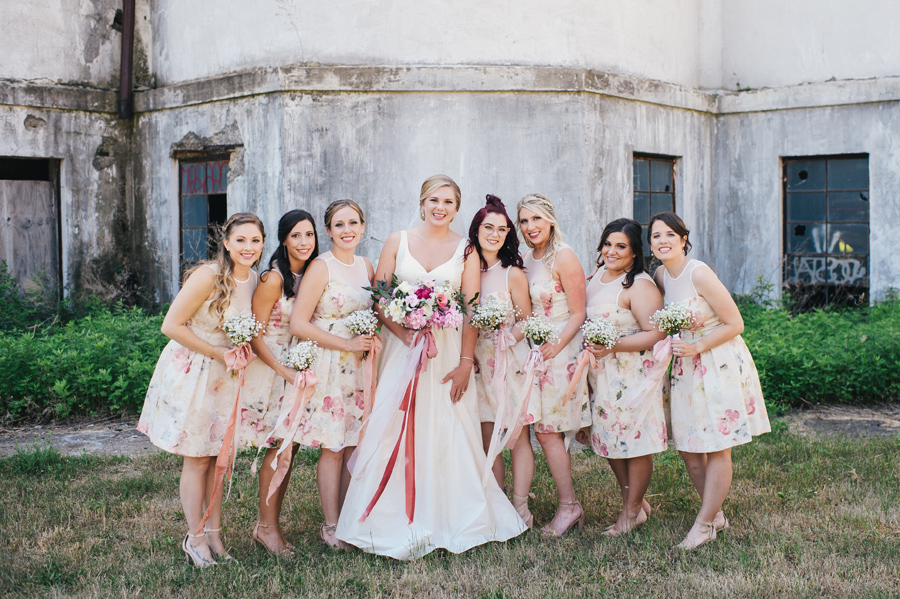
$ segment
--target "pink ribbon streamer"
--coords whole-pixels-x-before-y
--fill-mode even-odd
[[[486,468],[483,477],[484,483],[492,473],[491,467],[498,455],[506,448],[512,448],[519,435],[524,424],[528,403],[527,399],[529,395],[517,406],[513,406],[507,389],[508,367],[508,352],[516,343],[516,339],[506,325],[494,332],[493,341],[495,352],[492,382],[497,408],[492,435],[487,454]]]
[[[404,414],[400,432],[376,492],[360,518],[358,522],[364,522],[381,497],[393,472],[405,433],[405,502],[406,514],[411,525],[414,519],[416,490],[415,485],[415,408],[418,382],[420,374],[427,370],[428,360],[436,356],[438,352],[434,335],[429,329],[424,329],[416,333],[412,345],[413,349],[420,343],[424,344],[413,378],[406,388],[403,400],[399,408]]]
[[[368,424],[368,420],[373,408],[376,389],[376,358],[382,347],[382,343],[379,335],[374,335],[372,348],[366,357],[363,369],[364,375],[364,409],[362,417],[362,423],[357,443],[357,446],[361,444]]]
[[[549,366],[544,360],[539,347],[531,349],[523,365],[524,379],[524,395],[519,410],[519,414],[515,424],[511,427],[511,432],[506,440],[505,447],[513,447],[517,441],[523,429],[525,417],[533,388],[533,382],[536,375],[546,373]],[[490,469],[490,463],[488,463],[488,469]]]
[[[228,371],[238,371],[239,375],[238,387],[234,404],[227,425],[220,451],[216,458],[215,475],[214,484],[211,497],[213,498],[206,510],[194,535],[202,533],[205,524],[211,515],[216,497],[223,484],[225,478],[233,473],[233,468],[236,457],[237,447],[235,440],[240,396],[244,381],[245,367],[251,363],[256,356],[253,352],[248,342],[227,350],[224,355],[224,360]]]
[[[577,386],[579,393],[587,382],[582,380],[582,375],[586,366],[590,364],[592,368],[597,369],[597,364],[596,359],[589,349],[584,349],[579,355],[574,373],[568,387],[563,399],[562,405],[566,406],[569,400],[575,395]]]
[[[673,354],[672,349],[672,337],[671,335],[653,345],[652,354],[657,363],[645,376],[642,382],[625,396],[622,401],[623,410],[629,410],[635,407],[640,403],[647,393],[657,389],[667,374]],[[651,401],[644,401],[641,411],[632,426],[632,430],[638,430],[652,407]]]
[[[284,423],[289,428],[270,466],[275,472],[268,488],[266,499],[266,506],[275,493],[287,474],[291,463],[290,455],[286,456],[287,459],[280,459],[283,452],[292,446],[300,424],[305,414],[305,409],[315,390],[315,386],[318,382],[316,374],[310,368],[296,373],[290,398],[282,412],[276,424],[276,430]]]

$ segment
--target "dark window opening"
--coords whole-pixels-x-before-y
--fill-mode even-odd
[[[51,181],[51,159],[15,158],[0,158],[0,180],[37,181]]]
[[[869,180],[867,155],[784,158],[783,184],[784,188],[784,289],[798,311],[805,311],[830,305],[858,305],[867,303],[869,298]]]
[[[652,216],[660,212],[669,211],[675,212],[675,200],[674,167],[676,158],[663,156],[634,154],[633,159],[633,219],[642,225],[645,265],[649,273],[653,273],[661,263],[653,257],[647,239],[647,230],[649,222]]]
[[[214,159],[204,159],[180,162],[180,223],[181,227],[180,250],[182,273],[203,260],[211,259],[216,251],[220,227],[227,221],[227,191],[228,159],[218,157]]]

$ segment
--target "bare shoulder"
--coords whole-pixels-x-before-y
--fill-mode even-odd
[[[509,278],[512,283],[517,284],[523,284],[528,285],[527,278],[523,269],[516,266],[510,266],[509,269]]]

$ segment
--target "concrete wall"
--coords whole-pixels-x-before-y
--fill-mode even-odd
[[[546,0],[429,2],[398,0],[390,2],[318,2],[314,0],[221,0],[217,2],[184,2],[177,0],[161,0],[153,2],[153,59],[160,86],[252,68],[308,63],[359,65],[416,65],[499,64],[579,66],[693,86],[698,82],[700,0],[631,0],[625,3],[614,0]]]
[[[716,219],[714,253],[719,258],[720,276],[730,290],[747,291],[753,287],[759,275],[780,287],[783,250],[783,218],[782,157],[869,153],[870,187],[870,247],[869,280],[873,299],[883,298],[890,287],[897,288],[900,270],[900,257],[893,247],[896,227],[900,220],[900,203],[897,192],[900,184],[900,102],[733,114],[720,117],[718,124],[718,215]]]
[[[717,86],[725,89],[774,87],[837,80],[900,76],[900,3],[895,0],[869,0],[865,2],[853,2],[845,0],[722,0],[722,79]]]
[[[111,263],[121,264],[123,253],[131,246],[128,239],[131,221],[126,192],[126,174],[130,159],[127,128],[123,127],[113,115],[95,112],[62,110],[4,105],[0,104],[0,156],[52,158],[61,160],[60,177],[61,222],[62,226],[63,282],[78,285],[85,285],[85,269],[93,264],[96,270],[106,269]]]

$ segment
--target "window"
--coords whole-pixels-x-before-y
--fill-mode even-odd
[[[867,156],[834,156],[784,159],[784,286],[800,310],[832,304],[854,304],[868,301],[869,217],[869,181]]]
[[[652,216],[663,211],[675,211],[675,201],[674,170],[675,158],[635,154],[633,160],[633,219],[642,224],[645,259],[645,265],[651,274],[660,263],[653,257],[647,242],[647,226]]]
[[[227,221],[227,203],[226,199],[228,166],[228,159],[207,159],[192,161],[181,161],[180,166],[180,221],[181,225],[180,254],[182,271],[187,270],[199,261],[210,258],[210,252],[215,250],[215,242],[218,228]]]

